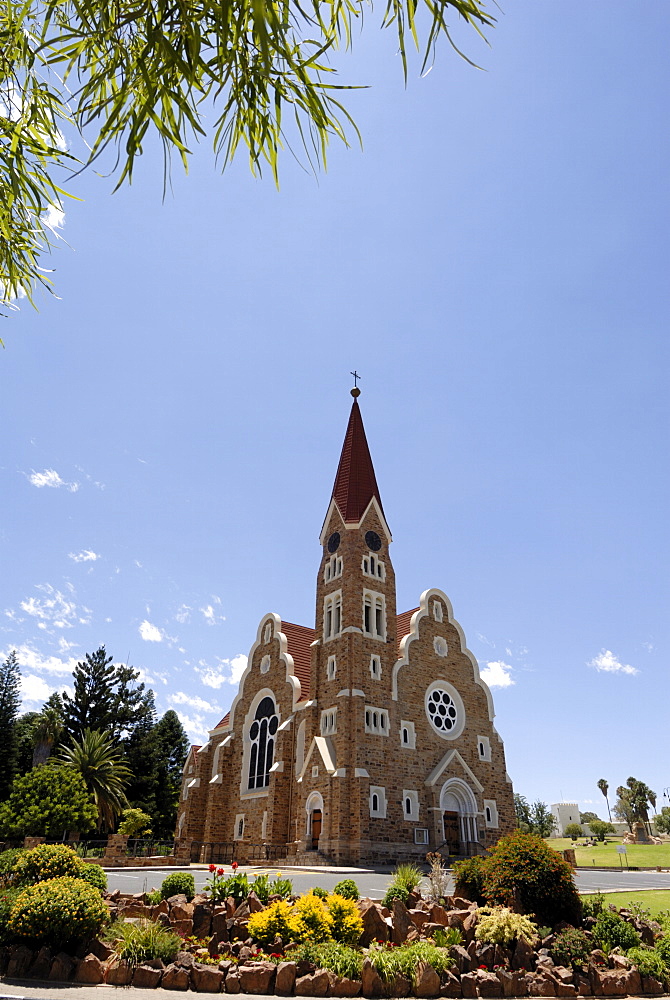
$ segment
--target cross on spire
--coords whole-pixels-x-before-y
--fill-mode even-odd
[[[354,377],[354,386],[356,389],[357,385],[357,381],[361,379],[361,376],[359,376],[355,369],[354,371],[349,373]]]

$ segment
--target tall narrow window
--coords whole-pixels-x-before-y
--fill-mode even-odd
[[[384,595],[366,590],[363,592],[363,627],[364,633],[375,638],[381,639],[385,639],[386,635],[385,602]]]
[[[261,701],[256,711],[254,719],[250,727],[249,735],[251,742],[250,762],[249,766],[248,785],[249,790],[266,787],[269,783],[269,773],[273,762],[274,748],[274,739],[278,726],[278,718],[272,697],[266,696]]]
[[[337,591],[327,596],[324,600],[324,639],[327,640],[340,634],[342,627],[342,602],[341,591]]]

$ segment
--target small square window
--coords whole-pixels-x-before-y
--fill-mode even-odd
[[[429,832],[427,828],[414,828],[414,840],[415,844],[428,845],[429,841]]]

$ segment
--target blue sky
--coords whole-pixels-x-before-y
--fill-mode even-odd
[[[492,689],[514,787],[531,798],[575,800],[604,812],[596,781],[605,776],[613,787],[635,774],[661,793],[670,783],[668,760],[668,59],[669,8],[663,0],[637,5],[519,0],[501,13],[488,47],[461,31],[457,37],[483,69],[475,70],[442,45],[432,71],[421,80],[414,63],[405,89],[392,39],[369,24],[341,65],[342,82],[371,84],[346,98],[365,139],[363,149],[332,147],[328,172],[315,177],[286,155],[278,192],[270,177],[254,180],[242,158],[222,177],[203,145],[184,178],[175,165],[172,192],[163,202],[159,156],[149,145],[132,187],[112,195],[112,181],[91,171],[76,181],[53,263],[59,299],[43,296],[2,322],[0,366],[3,445],[0,469],[5,516],[0,529],[0,650],[20,649],[27,708],[39,708],[49,691],[67,684],[73,663],[98,645],[142,670],[155,690],[160,711],[175,706],[196,743],[227,709],[260,617],[270,609],[298,623],[313,624],[318,542],[348,415],[351,369],[363,374],[361,406],[390,528],[400,611],[414,606],[427,586],[445,589]]]

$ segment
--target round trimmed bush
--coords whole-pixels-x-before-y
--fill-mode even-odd
[[[55,948],[64,948],[96,936],[108,917],[108,910],[97,888],[78,878],[60,877],[35,884],[24,889],[16,899],[9,918],[8,931],[14,938],[37,944],[45,944]]]
[[[632,925],[625,920],[620,914],[609,909],[601,911],[592,930],[594,942],[607,953],[613,948],[620,947],[624,952],[640,945],[641,939],[639,934]]]
[[[105,872],[100,865],[92,863],[82,862],[80,871],[78,877],[92,885],[102,893],[107,889],[107,877]]]
[[[573,867],[539,837],[518,830],[500,839],[483,862],[485,873],[483,892],[489,903],[504,905],[520,904],[526,914],[534,914],[539,923],[553,926],[561,920],[577,925],[581,918],[581,904],[574,880]]]
[[[587,962],[593,946],[582,929],[571,927],[567,927],[557,934],[550,951],[553,961],[558,965],[567,967],[574,966],[582,967]]]
[[[319,886],[315,886],[310,890],[312,894],[320,899],[325,900],[328,896],[327,890]]]
[[[30,885],[56,878],[64,877],[81,878],[81,870],[85,863],[79,858],[75,851],[63,844],[51,845],[42,844],[30,850],[26,851],[19,857],[14,866],[14,873],[17,884]]]
[[[195,896],[195,886],[194,877],[191,873],[185,872],[173,872],[164,879],[161,886],[161,894],[163,899],[167,899],[178,894],[184,894],[189,901]]]
[[[394,900],[398,899],[406,904],[409,898],[409,890],[404,886],[392,884],[387,890],[382,900],[382,906],[392,909]]]
[[[356,901],[360,898],[359,890],[356,882],[352,879],[343,879],[334,886],[333,893],[348,899]]]
[[[478,856],[474,856],[454,863],[453,868],[455,883],[455,895],[481,904],[485,903],[484,884],[486,872],[486,858]]]

